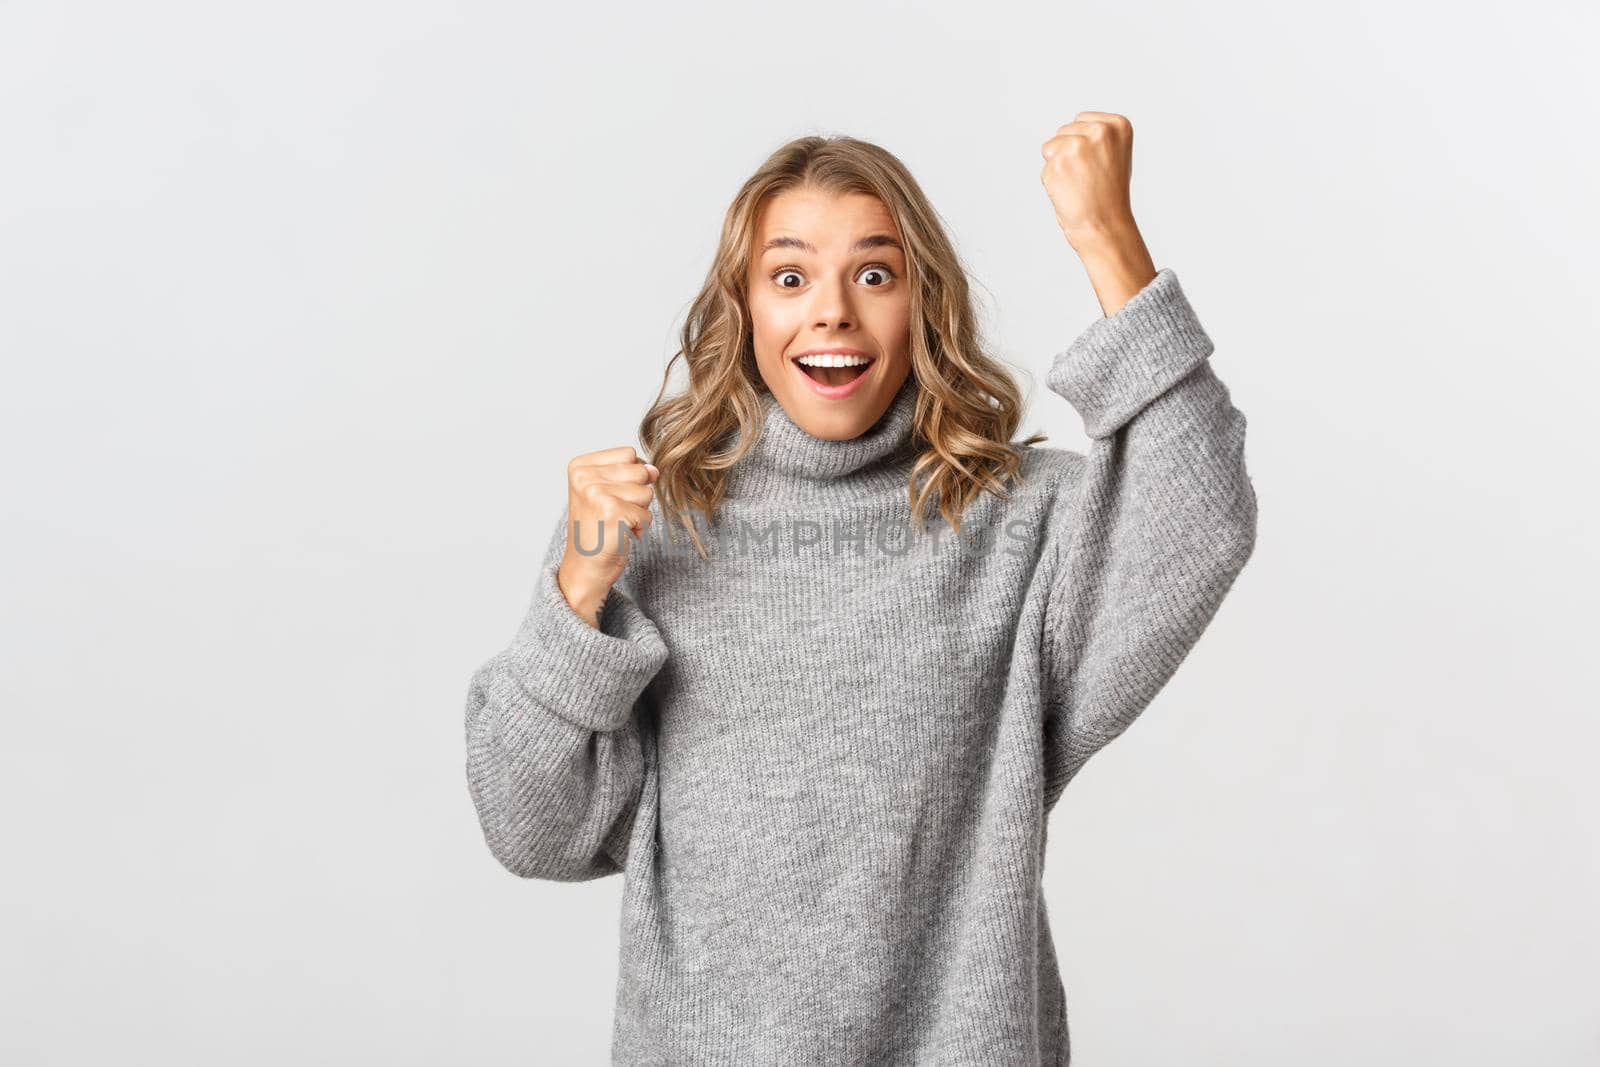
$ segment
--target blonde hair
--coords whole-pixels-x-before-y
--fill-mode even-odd
[[[728,470],[748,452],[761,428],[762,396],[769,392],[757,369],[744,287],[760,211],[769,198],[788,190],[815,189],[834,195],[862,193],[878,197],[898,227],[906,256],[911,294],[910,372],[919,386],[912,438],[921,447],[908,480],[908,500],[920,530],[928,503],[935,498],[947,522],[959,533],[961,516],[982,489],[1007,497],[1006,482],[1019,475],[1022,453],[1010,440],[1021,418],[1021,393],[1006,366],[982,350],[966,274],[936,212],[901,160],[880,146],[848,136],[805,136],[783,145],[744,183],[726,211],[716,255],[683,327],[681,347],[665,368],[661,390],[639,425],[639,440],[660,474],[655,489],[665,518],[686,528],[700,556],[707,554],[687,511],[698,511],[711,521],[725,494]],[[672,365],[682,355],[690,376],[686,391],[665,397]],[[733,451],[714,451],[725,435],[737,429],[740,439]],[[1017,444],[1029,446],[1047,438],[1038,432]]]

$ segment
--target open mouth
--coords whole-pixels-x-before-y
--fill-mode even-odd
[[[833,387],[848,385],[867,371],[873,362],[872,357],[838,354],[799,356],[795,361],[803,373],[823,385]]]

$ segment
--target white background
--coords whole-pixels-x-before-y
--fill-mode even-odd
[[[0,412],[4,868],[0,1056],[7,1064],[604,1063],[609,1046],[621,878],[568,886],[514,879],[486,851],[464,783],[462,717],[468,675],[512,636],[563,493],[567,457],[635,439],[736,187],[781,142],[804,133],[848,133],[881,143],[909,164],[946,220],[976,284],[992,349],[1017,368],[1052,446],[1084,448],[1080,419],[1042,384],[1049,361],[1101,312],[1039,184],[1039,145],[1080,110],[1121,111],[1136,127],[1134,206],[1159,266],[1174,268],[1218,348],[1212,362],[1246,415],[1260,521],[1256,553],[1207,635],[1149,712],[1072,783],[1053,819],[1046,882],[1078,1064],[1593,1064],[1600,1056],[1600,796],[1595,662],[1596,116],[1596,6],[1260,3],[655,5],[0,3]]]

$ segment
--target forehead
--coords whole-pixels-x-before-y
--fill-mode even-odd
[[[757,221],[755,246],[758,252],[766,251],[771,244],[778,248],[801,249],[807,243],[821,251],[848,251],[864,238],[880,235],[898,239],[898,231],[886,207],[877,197],[862,193],[832,194],[814,190],[788,190],[769,199],[762,209]]]

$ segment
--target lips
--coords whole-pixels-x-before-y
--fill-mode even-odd
[[[874,357],[858,349],[841,346],[809,349],[791,357],[796,367],[811,380],[832,387],[844,386],[854,381],[869,370],[875,361]]]
[[[877,361],[875,357],[854,349],[814,349],[794,355],[789,361],[805,383],[814,393],[829,399],[842,399],[850,395],[865,380]]]

